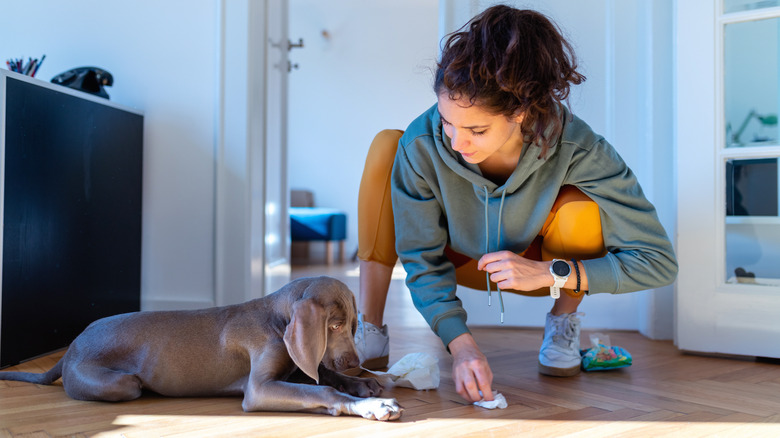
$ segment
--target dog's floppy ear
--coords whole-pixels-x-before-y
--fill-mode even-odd
[[[291,319],[285,330],[284,341],[289,354],[296,365],[307,375],[319,383],[318,367],[325,354],[327,346],[327,312],[322,306],[311,299],[303,299],[294,303]]]

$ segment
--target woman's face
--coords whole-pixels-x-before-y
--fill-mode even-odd
[[[451,140],[453,150],[461,154],[467,163],[478,164],[495,154],[516,154],[522,148],[523,140],[520,124],[522,116],[508,118],[503,115],[490,113],[477,105],[471,105],[467,99],[452,100],[444,93],[438,96],[438,108],[445,133]]]

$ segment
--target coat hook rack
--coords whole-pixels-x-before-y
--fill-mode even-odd
[[[293,41],[288,40],[288,51],[290,51],[294,48],[302,48],[304,47],[304,43],[302,38],[299,38],[298,42],[296,43],[291,42]]]

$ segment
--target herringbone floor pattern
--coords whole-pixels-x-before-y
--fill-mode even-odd
[[[572,378],[549,378],[536,373],[536,358],[542,335],[541,329],[473,328],[475,337],[489,360],[495,375],[494,388],[507,396],[508,409],[488,410],[465,404],[454,391],[450,373],[451,359],[411,305],[401,280],[394,279],[386,319],[391,331],[391,364],[408,353],[424,351],[438,356],[442,379],[439,390],[425,391],[395,388],[384,394],[397,398],[406,410],[400,422],[380,423],[352,417],[331,417],[323,415],[263,413],[243,413],[238,398],[171,399],[149,395],[127,403],[78,402],[67,398],[60,385],[46,386],[0,381],[0,436],[46,437],[51,436],[122,436],[126,437],[167,436],[221,436],[360,437],[367,436],[432,437],[444,436],[545,437],[576,436],[599,437],[720,436],[735,437],[780,436],[780,364],[748,358],[720,358],[681,354],[670,341],[652,341],[635,332],[609,332],[612,342],[629,350],[635,362],[631,367],[607,372],[584,373]],[[357,291],[357,278],[352,265],[297,269],[293,276],[328,274],[343,279]],[[55,353],[12,368],[20,370],[42,371],[53,365],[62,353]]]

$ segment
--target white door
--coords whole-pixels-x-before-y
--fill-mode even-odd
[[[677,2],[677,57],[676,99],[677,115],[678,257],[680,265],[676,304],[676,342],[681,350],[780,358],[780,215],[778,209],[778,161],[780,145],[777,116],[780,111],[780,9],[777,1],[744,0],[686,0]]]
[[[264,139],[263,158],[253,160],[252,182],[253,218],[262,218],[264,233],[252,233],[253,288],[268,294],[280,288],[290,280],[289,193],[287,155],[287,116],[289,63],[288,54],[290,47],[288,36],[288,0],[266,0],[252,4],[265,6],[265,22],[262,26],[266,31],[264,38],[267,53],[264,65],[265,73],[264,89],[262,94],[265,98]],[[263,272],[256,271],[255,266],[262,266]],[[263,262],[256,264],[256,259]]]
[[[217,181],[216,284],[215,301],[217,305],[232,304],[267,295],[288,282],[290,277],[287,157],[286,133],[287,129],[287,56],[289,43],[287,37],[287,0],[220,0],[220,38],[219,130],[217,166]]]

